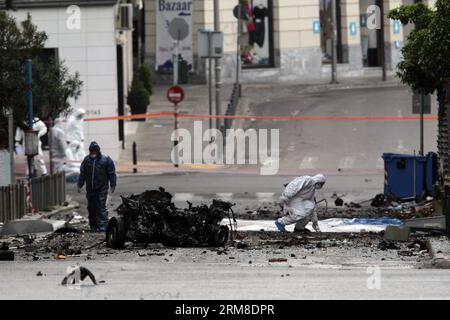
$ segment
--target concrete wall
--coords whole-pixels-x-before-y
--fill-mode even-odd
[[[58,48],[59,60],[63,60],[71,73],[79,72],[80,77],[83,82],[82,93],[78,100],[72,103],[73,108],[85,108],[88,117],[104,117],[117,115],[116,41],[115,36],[114,7],[101,6],[103,7],[81,7],[81,28],[73,30],[67,28],[66,22],[69,15],[64,8],[43,8],[23,9],[10,13],[20,21],[25,20],[29,11],[33,22],[39,30],[44,31],[48,34],[47,48]],[[98,122],[85,122],[85,139],[88,145],[90,140],[95,140],[101,145],[104,152],[110,155],[113,159],[117,159],[119,150],[118,143],[118,128],[117,121],[100,121]]]
[[[385,40],[385,44],[386,64],[388,69],[395,70],[397,65],[401,59],[401,49],[403,45],[403,35],[402,26],[400,26],[400,32],[396,34],[394,32],[394,24],[393,20],[387,18],[389,11],[398,7],[402,5],[402,0],[384,0],[384,10],[385,18],[384,16],[385,30],[384,34]]]

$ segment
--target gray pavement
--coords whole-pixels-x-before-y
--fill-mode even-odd
[[[174,195],[174,201],[177,206],[186,207],[186,199],[195,204],[210,202],[213,198],[219,198],[236,203],[235,211],[242,212],[266,207],[278,208],[277,203],[283,189],[283,184],[291,180],[296,175],[261,176],[257,174],[252,174],[201,172],[195,173],[169,173],[150,175],[120,175],[118,179],[118,185],[114,194],[110,195],[111,212],[121,201],[119,195],[127,195],[157,188],[161,186]],[[343,175],[337,174],[327,176],[328,180],[323,189],[319,191],[317,195],[318,200],[324,198],[328,199],[329,206],[334,206],[331,197],[335,192],[347,202],[359,202],[373,198],[377,194],[383,192],[383,175]],[[74,184],[68,184],[68,193],[72,195],[73,199],[81,204],[81,212],[85,212],[86,200],[84,194],[78,194]]]
[[[88,282],[78,287],[70,288],[59,285],[66,272],[66,268],[73,263],[66,262],[39,262],[31,264],[26,262],[0,263],[2,281],[9,284],[0,293],[0,299],[233,299],[237,300],[256,299],[442,299],[450,299],[450,270],[432,270],[404,268],[382,268],[376,271],[366,267],[330,266],[291,267],[287,264],[273,265],[255,265],[232,263],[200,263],[196,262],[176,263],[165,262],[107,261],[86,262],[82,264],[90,269],[102,283],[95,287]],[[380,275],[379,280],[371,279],[376,275]],[[40,271],[44,276],[35,276]]]
[[[280,134],[280,174],[309,174],[319,171],[329,174],[357,174],[378,175],[383,174],[382,153],[390,152],[401,153],[414,153],[419,151],[419,121],[373,121],[373,117],[383,117],[412,116],[411,93],[408,88],[398,83],[395,78],[384,83],[376,79],[348,80],[337,85],[331,85],[326,83],[310,85],[290,83],[276,84],[244,84],[242,104],[237,111],[238,115],[337,117],[362,117],[357,120],[338,121],[326,119],[322,120],[283,121],[273,120],[235,120],[234,128],[278,129]],[[173,119],[161,119],[157,118],[138,123],[134,122],[127,122],[126,148],[122,153],[121,161],[126,162],[131,160],[131,143],[136,140],[138,147],[138,165],[151,161],[170,163],[170,155],[173,145],[170,138],[173,128]],[[180,108],[181,112],[192,114],[208,114],[207,91],[205,86],[186,87],[187,100]],[[435,120],[427,120],[425,124],[425,151],[436,151],[436,135],[437,125]],[[158,89],[148,112],[173,111],[172,106],[165,100],[163,87]],[[259,166],[255,165],[226,165],[221,172],[232,172],[236,170],[244,173],[249,170],[255,173]],[[192,132],[193,119],[182,119],[179,126]],[[157,172],[159,168],[143,168],[141,172]],[[432,97],[432,114],[436,114],[436,101]],[[177,171],[168,166],[163,172]],[[208,120],[203,120],[203,128],[206,129]],[[228,97],[229,86],[222,97]]]

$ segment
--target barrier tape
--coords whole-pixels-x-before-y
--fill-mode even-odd
[[[171,112],[162,112],[158,113],[150,113],[133,115],[87,118],[83,120],[87,122],[96,121],[123,120],[143,119],[150,118],[169,118],[177,116],[178,118],[201,119],[232,119],[249,120],[290,121],[416,121],[420,120],[420,116],[376,116],[372,117],[366,116],[347,116],[343,117],[333,116],[271,116],[243,115],[218,115],[196,114],[186,114]],[[424,121],[430,121],[437,120],[438,116],[430,115],[428,116],[424,116]]]

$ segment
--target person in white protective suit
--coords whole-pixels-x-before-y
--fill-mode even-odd
[[[67,121],[66,133],[66,139],[69,151],[67,154],[69,160],[74,161],[81,161],[85,158],[84,141],[84,134],[83,125],[85,113],[85,109],[79,108],[72,113],[69,117]]]
[[[41,137],[45,135],[48,131],[46,126],[44,122],[37,117],[35,117],[33,121],[33,129],[38,131],[38,155],[34,159],[35,170],[39,171],[42,176],[47,175],[47,169],[44,162],[43,158],[43,154]],[[15,138],[15,142],[16,152],[19,154],[17,150],[21,149],[24,150],[25,136],[24,132],[19,126],[16,130]]]
[[[326,180],[323,174],[318,174],[312,177],[310,176],[300,176],[291,181],[285,188],[280,199],[280,202],[283,207],[284,216],[276,220],[275,224],[280,231],[286,231],[284,226],[295,223],[295,230],[300,231],[305,230],[306,225],[311,221],[315,230],[320,231],[318,223],[317,215],[315,211],[315,191],[322,188]]]
[[[55,119],[53,127],[51,129],[51,147],[50,145],[51,150],[52,162],[53,168],[52,169],[54,173],[59,173],[64,171],[67,147],[66,139],[66,135],[63,129],[62,124],[62,119],[60,118]]]

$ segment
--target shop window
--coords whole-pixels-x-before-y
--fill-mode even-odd
[[[242,67],[247,68],[273,67],[273,44],[272,37],[273,33],[272,24],[272,0],[240,0],[240,2],[243,6],[244,13],[241,15],[245,18],[241,22],[241,35],[240,40]]]

